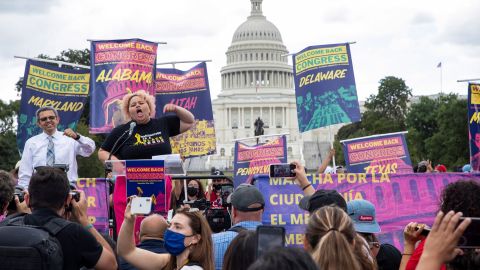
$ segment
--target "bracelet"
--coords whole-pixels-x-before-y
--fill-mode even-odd
[[[312,185],[310,184],[306,185],[306,186],[302,188],[302,192],[303,191],[310,186]]]
[[[410,256],[414,254],[403,253],[402,256]]]
[[[89,225],[84,226],[84,229],[89,230],[94,227],[93,226],[92,224],[87,224]]]

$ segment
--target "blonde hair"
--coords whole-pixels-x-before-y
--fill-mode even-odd
[[[155,97],[149,94],[144,90],[139,90],[137,91],[132,93],[130,92],[123,97],[122,102],[121,108],[123,116],[126,121],[130,121],[131,117],[129,111],[129,107],[131,99],[136,96],[141,98],[146,102],[149,107],[150,111],[150,116],[152,119],[155,115],[155,108],[156,110],[155,101]]]
[[[315,211],[310,217],[306,231],[306,239],[312,248],[312,257],[320,269],[338,270],[343,269],[360,270],[361,268],[354,252],[354,240],[356,236],[352,220],[343,210],[337,207],[325,206]]]

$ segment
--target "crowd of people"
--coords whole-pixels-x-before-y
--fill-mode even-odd
[[[181,207],[168,223],[161,215],[153,214],[143,219],[140,229],[140,241],[136,247],[134,237],[134,222],[136,217],[131,212],[131,199],[127,205],[123,222],[116,245],[108,235],[100,235],[89,222],[86,215],[86,197],[80,190],[78,201],[73,198],[67,174],[59,168],[44,167],[33,172],[23,203],[15,194],[13,175],[4,171],[0,171],[0,207],[4,214],[9,204],[16,204],[16,211],[7,216],[0,225],[0,237],[3,229],[20,216],[27,225],[42,226],[54,219],[63,227],[56,236],[63,250],[63,269],[78,269],[82,267],[98,269],[249,269],[460,269],[478,269],[480,265],[480,256],[477,249],[458,247],[458,243],[472,221],[470,217],[480,217],[480,185],[473,180],[450,183],[442,192],[438,215],[425,237],[426,225],[413,221],[404,227],[404,248],[402,252],[387,243],[380,243],[376,235],[381,229],[375,215],[375,206],[367,200],[354,200],[346,202],[340,194],[333,190],[311,190],[303,168],[298,162],[296,181],[306,196],[299,202],[299,207],[309,212],[310,216],[304,232],[304,249],[276,246],[259,256],[257,252],[258,238],[256,228],[262,225],[262,215],[265,210],[265,201],[263,195],[254,185],[242,184],[236,188],[229,199],[232,206],[232,227],[225,231],[213,234],[203,213],[196,208]]]
[[[381,243],[377,235],[382,229],[377,220],[375,205],[365,199],[347,201],[335,190],[315,189],[307,178],[305,169],[300,162],[294,161],[297,189],[305,195],[297,206],[310,214],[303,235],[303,248],[276,245],[259,253],[259,229],[264,227],[262,216],[266,209],[265,198],[254,184],[242,184],[235,188],[228,198],[223,198],[219,188],[223,185],[231,185],[226,178],[216,179],[208,186],[196,179],[187,180],[186,189],[181,185],[174,186],[170,198],[170,207],[176,211],[170,221],[155,213],[142,219],[138,236],[139,242],[135,243],[135,221],[137,216],[131,212],[132,197],[128,198],[118,239],[99,233],[86,216],[87,203],[85,193],[70,185],[77,176],[76,155],[89,156],[95,151],[95,144],[88,138],[70,129],[61,132],[56,129],[60,120],[57,111],[50,106],[37,110],[37,123],[43,132],[27,141],[22,159],[13,172],[0,171],[0,216],[4,217],[0,224],[0,269],[13,269],[16,264],[26,265],[32,261],[31,269],[41,269],[35,262],[16,255],[26,245],[31,244],[32,235],[11,235],[11,227],[46,230],[50,239],[55,238],[61,251],[60,269],[139,269],[227,270],[246,269],[332,269],[374,270],[379,269],[480,269],[480,255],[476,248],[458,247],[473,219],[480,216],[480,184],[473,180],[450,183],[443,190],[437,215],[431,227],[413,221],[405,225],[403,251],[388,243]],[[155,102],[144,90],[124,96],[122,105],[124,116],[129,122],[114,129],[100,149],[98,156],[101,161],[120,159],[148,159],[155,155],[171,153],[169,137],[185,132],[194,124],[194,115],[182,108],[169,103],[162,109],[166,115],[155,120]],[[203,211],[184,202],[203,200],[221,209],[228,204],[229,227],[222,231],[212,227]],[[417,172],[446,172],[445,165],[433,167],[428,161],[417,166]],[[325,160],[318,168],[318,173],[339,173],[343,167],[330,168]],[[333,158],[335,152],[331,150],[326,160]],[[47,269],[55,269],[52,262]],[[46,249],[55,250],[55,244]],[[220,176],[219,170],[212,173]]]

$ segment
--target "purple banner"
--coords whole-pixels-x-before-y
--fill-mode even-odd
[[[468,89],[468,108],[469,130],[470,159],[471,166],[474,171],[480,171],[480,84],[476,84],[470,83]]]
[[[164,215],[168,212],[166,201],[165,174],[164,173],[164,160],[126,160],[126,176],[127,180],[126,185],[126,193],[127,197],[134,195],[141,197],[152,197],[152,212]]]
[[[158,44],[139,39],[128,39],[126,40],[93,41],[91,44],[91,65],[92,87],[90,103],[90,133],[109,133],[113,128],[126,122],[121,113],[121,101],[124,95],[130,92],[135,92],[139,90],[144,90],[153,96],[155,92],[155,74],[157,49]]]
[[[454,181],[472,179],[480,182],[480,174],[446,173],[403,174],[336,174],[308,175],[309,180],[316,189],[335,189],[347,200],[364,199],[373,203],[376,208],[376,213],[382,232],[378,234],[380,241],[384,243],[389,243],[401,248],[403,244],[403,229],[411,221],[432,225],[436,214],[439,209],[439,198],[444,186]],[[267,178],[257,181],[257,185],[264,196],[266,204],[263,219],[264,224],[279,225],[286,227],[286,244],[299,246],[303,245],[303,237],[309,214],[298,207],[298,203],[303,197],[302,191],[290,179],[282,178]]]
[[[269,165],[276,163],[287,163],[286,142],[286,136],[284,135],[267,142],[250,146],[246,144],[237,141],[235,145],[234,162],[234,185],[235,187],[241,184],[241,183],[250,182],[255,174],[269,174]]]
[[[343,145],[343,151],[348,173],[366,173],[370,174],[383,173],[412,173],[413,171],[409,153],[405,137],[405,132],[398,132],[400,133],[395,133],[358,138],[341,141]]]
[[[178,153],[185,158],[214,154],[216,149],[216,141],[212,108],[208,79],[206,63],[203,62],[186,71],[175,69],[157,69],[156,81],[155,84],[157,115],[166,104],[171,103],[189,110],[195,116],[195,124],[191,129],[170,139],[173,153]]]
[[[76,185],[79,190],[83,190],[85,192],[87,203],[87,215],[90,222],[100,233],[109,233],[109,220],[108,216],[109,212],[109,208],[108,197],[109,199],[108,181],[104,178],[80,178],[76,180]]]

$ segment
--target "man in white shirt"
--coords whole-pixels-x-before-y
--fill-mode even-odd
[[[93,140],[87,137],[81,135],[68,128],[61,132],[57,130],[57,126],[60,120],[57,111],[52,107],[47,106],[38,109],[36,113],[37,120],[37,124],[43,131],[42,133],[32,137],[26,141],[20,164],[18,184],[27,188],[30,181],[30,178],[35,168],[39,166],[52,166],[55,164],[67,164],[69,168],[67,175],[70,182],[76,181],[78,177],[76,156],[79,155],[86,157],[90,156],[95,150],[95,144]]]

